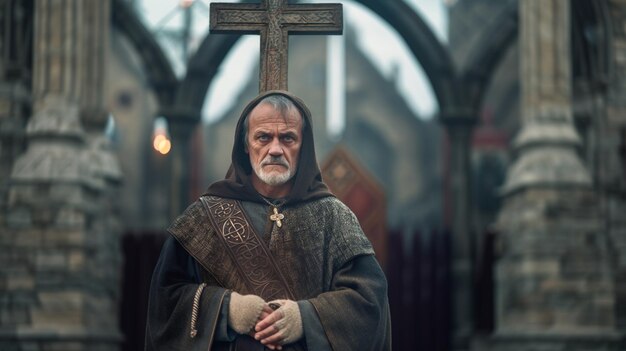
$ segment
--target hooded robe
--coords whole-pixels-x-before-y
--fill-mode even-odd
[[[260,250],[267,252],[279,270],[288,292],[278,298],[295,300],[300,308],[304,333],[298,342],[283,346],[283,350],[341,351],[356,350],[391,350],[391,338],[386,279],[374,256],[372,247],[351,210],[333,196],[322,181],[315,155],[310,111],[300,99],[284,91],[269,91],[252,100],[243,111],[236,128],[231,166],[224,180],[212,184],[204,195],[205,199],[235,199],[242,205],[244,217],[258,233],[256,244]],[[239,349],[264,349],[260,343],[246,336],[238,335],[227,326],[227,314],[231,290],[243,294],[257,294],[268,301],[261,291],[255,291],[240,273],[239,258],[229,253],[214,227],[202,202],[198,200],[187,208],[167,230],[172,235],[165,243],[152,278],[146,334],[146,350],[228,350],[237,342]],[[279,209],[284,216],[281,228],[269,220],[270,208],[250,183],[252,169],[243,141],[243,120],[262,99],[271,94],[279,94],[291,99],[298,108],[304,120],[301,150],[292,190]],[[263,272],[252,272],[252,276],[263,276]],[[198,307],[194,314],[194,301]],[[192,336],[191,329],[198,332]],[[246,268],[255,269],[254,264]]]

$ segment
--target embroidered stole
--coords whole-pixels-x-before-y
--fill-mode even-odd
[[[268,301],[287,298],[295,300],[294,295],[270,253],[269,249],[254,229],[242,208],[241,203],[237,200],[223,198],[212,196],[199,197],[208,215],[210,222],[235,265],[240,276],[250,291]]]

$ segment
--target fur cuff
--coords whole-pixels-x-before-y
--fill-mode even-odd
[[[283,317],[275,323],[278,328],[284,337],[281,344],[289,344],[298,341],[303,335],[303,330],[301,314],[297,302],[290,300],[275,300],[269,303],[272,304],[277,304],[281,306],[276,311],[281,311]]]
[[[231,295],[228,314],[228,325],[235,331],[240,334],[248,334],[256,324],[266,302],[261,297],[254,295],[241,295],[233,291]]]

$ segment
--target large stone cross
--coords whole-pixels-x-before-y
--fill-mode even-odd
[[[288,44],[288,34],[343,34],[342,4],[288,4],[286,0],[261,0],[261,3],[254,4],[248,3],[210,3],[210,33],[226,33],[259,34],[261,38],[260,53],[260,59],[259,88],[260,92],[278,89],[287,90]]]

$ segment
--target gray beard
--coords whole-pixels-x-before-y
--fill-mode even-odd
[[[291,167],[288,168],[286,172],[279,173],[277,174],[273,172],[269,173],[265,172],[262,168],[262,166],[255,166],[254,171],[259,179],[263,182],[271,186],[276,186],[284,184],[288,182],[293,176]]]

